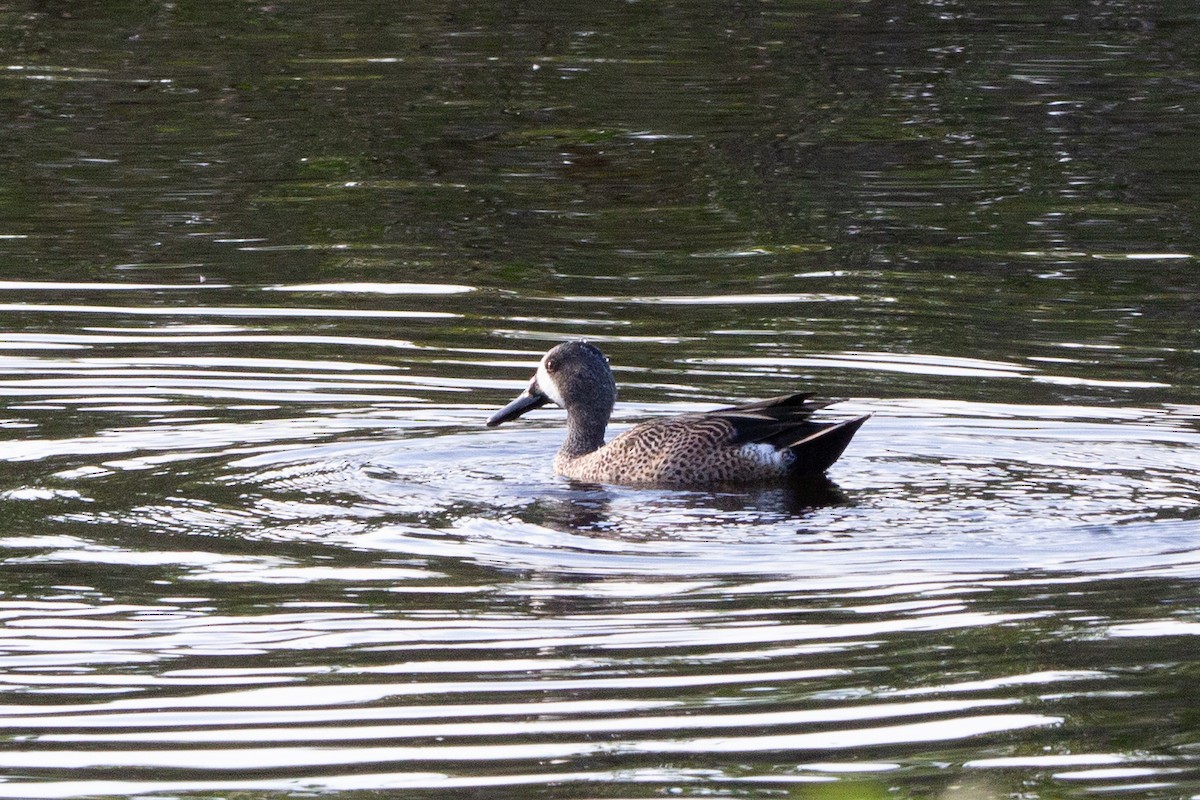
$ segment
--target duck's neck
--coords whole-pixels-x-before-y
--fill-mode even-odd
[[[578,409],[572,409],[568,412],[566,437],[559,454],[568,458],[577,458],[597,450],[604,445],[604,436],[609,414],[585,411]]]

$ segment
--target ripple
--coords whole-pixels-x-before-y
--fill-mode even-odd
[[[986,700],[973,703],[939,701],[905,704],[866,705],[837,709],[736,714],[632,717],[627,713],[635,708],[646,711],[650,704],[607,710],[623,712],[619,717],[560,720],[444,723],[419,725],[340,726],[334,732],[326,728],[259,728],[235,730],[195,730],[100,734],[45,734],[38,737],[39,741],[92,743],[159,742],[188,743],[329,741],[332,735],[342,742],[359,740],[448,737],[530,736],[560,736],[566,734],[604,734],[662,730],[679,732],[729,728],[768,728],[785,725],[824,724],[962,712],[980,708],[1013,705],[1013,700]],[[544,713],[549,710],[532,704],[522,707],[522,711]],[[90,727],[90,717],[75,718]],[[45,720],[37,719],[37,726],[44,726]]]
[[[1036,366],[945,356],[886,353],[842,353],[838,354],[815,354],[804,357],[750,357],[694,359],[688,363],[723,366],[748,366],[778,372],[780,367],[811,367],[867,370],[885,372],[953,377],[1010,378],[1024,378],[1032,381],[1067,386],[1118,387],[1129,388],[1165,388],[1171,385],[1154,381],[1103,380],[1078,376],[1045,375]]]
[[[556,299],[561,302],[597,304],[620,303],[651,305],[729,305],[733,306],[771,304],[841,302],[861,300],[859,296],[824,293],[760,293],[755,294],[680,295],[634,296],[565,296]]]
[[[95,752],[62,750],[12,754],[0,752],[0,767],[82,769],[99,767],[166,768],[221,771],[255,771],[298,767],[360,765],[391,762],[486,761],[506,762],[529,760],[577,758],[601,753],[613,756],[633,754],[736,753],[833,750],[896,743],[951,741],[1001,732],[1056,725],[1062,721],[1058,718],[1026,714],[962,717],[949,722],[922,723],[847,731],[687,740],[638,740],[615,743],[569,742],[475,745],[471,744],[415,747],[357,748],[350,750],[276,747],[207,749],[202,751],[130,750]]]
[[[198,289],[229,289],[232,285],[204,282],[189,284],[112,283],[90,282],[24,281],[0,280],[0,291],[165,291],[181,289],[193,290]]]
[[[0,311],[11,312],[30,312],[116,315],[127,316],[210,316],[214,317],[325,318],[447,319],[461,317],[459,314],[437,311],[326,308],[234,306],[117,306],[34,303],[0,303]]]
[[[269,291],[335,293],[346,293],[423,295],[430,294],[439,295],[460,294],[476,291],[476,287],[452,284],[412,283],[332,283],[285,285],[265,287]]]

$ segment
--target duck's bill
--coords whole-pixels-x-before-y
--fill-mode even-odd
[[[493,427],[507,421],[517,418],[530,411],[540,407],[550,402],[550,398],[532,386],[505,406],[494,413],[489,417],[486,423],[487,427]]]

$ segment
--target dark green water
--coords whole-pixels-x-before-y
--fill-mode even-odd
[[[1200,8],[1186,2],[875,2],[406,5],[361,3],[0,3],[0,797],[659,797],[934,798],[1183,797],[1200,794],[1200,603],[1200,342],[1200,158]],[[803,390],[846,399],[830,415],[874,414],[834,470],[832,504],[775,490],[712,493],[574,486],[551,474],[563,416],[550,408],[493,431],[481,423],[520,388],[551,343],[583,335],[606,349],[622,388],[615,423]]]

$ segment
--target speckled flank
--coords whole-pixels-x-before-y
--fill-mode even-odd
[[[568,342],[552,348],[542,359],[527,391],[489,418],[488,425],[501,424],[551,401],[567,409],[567,435],[554,461],[555,472],[566,477],[592,483],[686,487],[777,482],[788,477],[822,473],[838,458],[866,417],[835,423],[810,421],[811,414],[829,404],[804,394],[788,395],[745,405],[649,421],[634,427],[605,445],[604,434],[615,400],[616,387],[606,358],[595,346],[584,342]]]
[[[791,460],[769,445],[741,444],[735,442],[736,430],[730,422],[720,417],[691,414],[642,423],[619,436],[599,450],[574,458],[560,452],[553,462],[556,472],[566,477],[587,482],[679,486],[725,483],[758,482],[785,477]],[[773,455],[765,458],[764,447]]]

